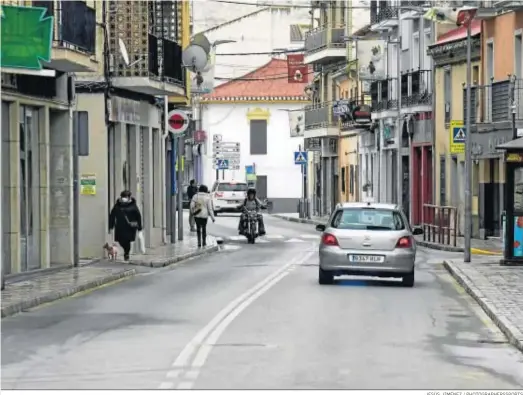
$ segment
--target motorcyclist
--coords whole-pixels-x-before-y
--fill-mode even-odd
[[[247,196],[244,201],[238,208],[244,208],[248,211],[255,211],[258,215],[258,231],[260,237],[266,234],[264,226],[263,219],[261,212],[263,205],[261,201],[256,197],[256,189],[251,187],[247,191]],[[243,235],[246,227],[245,222],[247,219],[247,215],[245,211],[242,211],[238,227],[239,234]]]

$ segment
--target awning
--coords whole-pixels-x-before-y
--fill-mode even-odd
[[[505,150],[523,150],[523,137],[521,137],[502,144],[497,146],[496,145],[496,149]]]

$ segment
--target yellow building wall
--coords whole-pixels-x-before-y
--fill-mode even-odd
[[[441,182],[440,159],[442,155],[445,156],[446,178],[445,176],[446,185],[445,185],[447,204],[449,203],[451,196],[452,179],[451,172],[452,155],[450,151],[450,143],[451,135],[450,124],[445,124],[445,104],[444,100],[445,94],[444,90],[445,86],[444,81],[445,67],[437,67],[435,74],[435,98],[441,98],[436,100],[435,125],[435,152],[436,164],[435,168],[436,184],[436,191],[441,191]],[[463,112],[463,85],[466,81],[466,64],[463,63],[451,65],[452,94],[451,111],[451,120],[459,120],[464,121]],[[473,183],[472,190],[473,194],[472,211],[473,215],[478,215],[478,186],[473,184],[478,184],[479,180],[477,175],[481,175],[478,164],[473,164]],[[459,162],[464,162],[465,158],[465,154],[456,154],[459,169]],[[435,197],[436,204],[440,206],[440,193],[436,192]],[[472,66],[479,66],[481,61],[477,60],[472,62]],[[464,188],[464,182],[459,185]],[[463,177],[460,173],[457,177]]]

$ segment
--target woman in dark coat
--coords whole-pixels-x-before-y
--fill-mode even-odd
[[[115,229],[114,236],[114,240],[120,244],[124,251],[124,260],[128,261],[131,247],[131,243],[135,241],[137,231],[141,231],[143,227],[142,221],[142,217],[136,202],[130,191],[123,191],[111,211],[109,221],[109,230]]]

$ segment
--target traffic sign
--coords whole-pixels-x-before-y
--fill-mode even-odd
[[[38,70],[42,70],[42,62],[49,62],[51,57],[54,19],[49,14],[47,8],[39,7],[24,7],[1,5],[2,16],[1,31],[1,56],[0,63],[1,67],[10,68],[21,68]]]
[[[294,160],[295,164],[307,164],[307,152],[305,151],[297,151],[295,152],[294,153]]]
[[[217,159],[216,164],[216,168],[220,170],[225,170],[229,168],[229,161],[226,159]]]
[[[171,133],[179,135],[185,132],[189,125],[189,119],[185,111],[177,110],[173,110],[168,113],[168,128]]]
[[[222,135],[220,134],[217,134],[213,135],[213,140],[214,142],[218,142],[222,141]]]
[[[466,129],[465,129],[463,121],[459,120],[453,120],[450,124],[450,152],[453,154],[464,153],[465,151]]]

